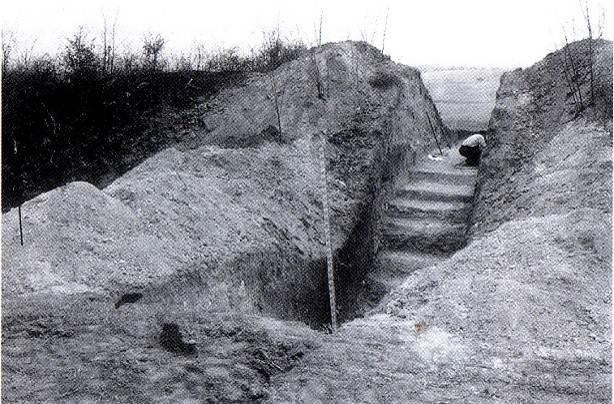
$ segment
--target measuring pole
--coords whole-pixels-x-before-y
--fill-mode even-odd
[[[327,186],[326,153],[326,146],[327,142],[325,134],[321,134],[320,157],[320,170],[322,181],[322,187],[323,193],[322,197],[323,201],[324,221],[326,240],[327,270],[328,276],[329,299],[330,307],[332,332],[336,331],[337,327],[334,274],[333,259],[331,240],[330,215]]]

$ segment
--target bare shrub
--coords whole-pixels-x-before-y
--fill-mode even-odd
[[[594,70],[593,65],[594,61],[593,48],[593,35],[591,19],[589,11],[588,2],[585,2],[585,7],[583,11],[586,25],[587,29],[589,50],[589,64],[590,86],[590,100],[589,104],[594,105],[595,98],[594,81]]]
[[[110,27],[106,16],[103,15],[102,49],[101,62],[102,74],[109,74],[113,72],[116,56],[116,38],[117,20],[118,16],[117,12]]]
[[[6,71],[12,56],[15,45],[16,40],[13,32],[5,30],[2,30],[0,36],[1,34],[2,62],[2,70]]]
[[[143,38],[143,51],[145,66],[150,69],[155,70],[161,69],[161,53],[163,49],[165,44],[165,40],[158,34],[149,34]]]
[[[259,48],[252,52],[251,60],[249,61],[250,69],[254,71],[265,72],[274,70],[286,62],[296,59],[306,50],[305,46],[302,42],[282,39],[279,29],[263,33],[263,41]]]
[[[147,35],[140,50],[119,52],[115,47],[115,21],[105,22],[99,39],[92,37],[83,27],[67,39],[64,50],[55,57],[48,55],[36,56],[33,51],[35,42],[28,46],[6,33],[2,37],[3,64],[2,85],[2,144],[18,146],[19,156],[9,147],[2,147],[2,209],[14,207],[40,193],[77,179],[97,184],[123,172],[176,139],[165,138],[162,123],[150,119],[163,110],[187,107],[212,96],[223,87],[242,80],[248,71],[269,71],[298,56],[305,47],[299,41],[287,41],[277,34],[266,34],[262,46],[250,56],[242,56],[236,47],[209,51],[200,43],[192,54],[182,54],[168,62],[164,56],[167,44],[160,35]],[[277,129],[269,131],[272,138],[281,137],[283,107],[282,103],[283,89],[275,82],[272,91]],[[156,125],[160,125],[160,136],[150,136]],[[24,45],[23,49],[17,49],[16,44]]]
[[[94,39],[89,37],[84,28],[80,27],[76,33],[68,40],[63,57],[64,64],[66,73],[70,80],[77,81],[91,80],[95,78],[98,72],[100,65],[99,60],[95,52]]]
[[[312,65],[312,69],[310,72],[316,88],[318,98],[324,100],[325,98],[322,77],[317,59],[316,48],[312,47],[310,50],[310,57]],[[322,44],[322,35],[323,17],[323,13],[320,14],[319,26],[317,34],[317,45],[319,48]]]
[[[205,70],[215,72],[230,72],[249,71],[249,63],[245,58],[241,57],[237,48],[225,48],[223,49],[219,49],[214,53],[209,55],[205,63]]]

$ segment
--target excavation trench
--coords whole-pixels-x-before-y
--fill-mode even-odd
[[[331,323],[331,315],[327,271],[327,262],[325,257],[314,260],[307,260],[289,256],[281,251],[267,253],[257,252],[234,262],[234,267],[242,269],[242,282],[250,289],[251,301],[258,311],[283,319],[301,321],[316,329],[326,329]],[[386,291],[381,285],[364,283],[370,270],[375,264],[374,246],[377,238],[377,222],[372,214],[373,206],[369,206],[362,215],[342,247],[334,252],[333,265],[334,269],[337,312],[338,321],[344,322],[360,316],[382,298]],[[258,265],[256,270],[248,270],[252,265]]]
[[[314,257],[307,254],[292,243],[291,239],[281,237],[268,247],[244,252],[230,259],[195,263],[176,274],[156,290],[150,290],[143,294],[145,300],[163,302],[163,296],[183,299],[184,304],[199,305],[214,310],[258,313],[285,320],[304,322],[312,328],[321,330],[330,327],[331,321],[327,262],[323,244],[321,255]],[[389,247],[385,234],[385,226],[391,198],[399,198],[395,190],[418,178],[412,173],[412,167],[417,167],[416,152],[409,147],[387,148],[384,142],[373,146],[375,158],[366,189],[362,194],[361,204],[355,210],[352,229],[345,235],[343,244],[333,251],[333,260],[337,318],[340,323],[360,317],[377,305],[388,292],[391,286],[387,281],[372,275],[383,268],[377,254]],[[458,237],[447,240],[438,235],[430,240],[414,242],[414,246],[425,247],[427,253],[438,251],[445,242],[453,243],[446,247],[460,248],[465,243],[459,241]],[[134,289],[130,294],[119,300],[116,307],[141,297]],[[454,228],[462,227],[462,223],[453,220]],[[466,239],[466,228],[460,236]],[[341,219],[333,215],[332,221]],[[333,234],[333,239],[341,235]]]
[[[252,311],[281,319],[303,322],[315,329],[324,329],[331,324],[327,275],[327,262],[322,245],[322,255],[314,257],[304,253],[290,241],[280,239],[272,246],[244,252],[228,260],[195,263],[176,274],[156,290],[148,290],[144,299],[161,301],[160,296],[175,296],[192,305],[199,304],[217,310]],[[333,251],[337,316],[340,323],[362,316],[389,291],[384,285],[369,278],[370,272],[376,269],[376,255],[382,243],[382,219],[384,215],[384,208],[394,192],[395,185],[406,180],[418,153],[423,154],[425,150],[416,150],[408,145],[392,146],[382,135],[378,141],[368,145],[374,155],[359,207],[354,214],[353,227],[345,236],[341,246]],[[352,147],[338,142],[333,145],[337,154],[343,155],[345,147]],[[337,178],[344,179],[345,171],[337,168]],[[337,161],[337,155],[330,155],[329,165]],[[346,139],[348,143],[356,137]],[[340,235],[333,234],[333,240]]]
[[[375,282],[367,282],[370,271],[375,268],[376,254],[380,244],[382,235],[381,227],[384,207],[392,195],[395,183],[404,180],[416,158],[416,150],[408,145],[398,145],[391,147],[390,142],[383,134],[371,137],[381,140],[370,145],[374,158],[372,168],[368,174],[369,178],[367,190],[355,218],[353,227],[348,233],[342,246],[333,251],[333,261],[337,315],[338,321],[343,322],[362,316],[367,310],[371,308],[386,294],[387,290],[383,285]],[[314,260],[297,259],[291,267],[280,263],[288,262],[280,251],[272,255],[282,259],[270,260],[260,255],[255,259],[260,263],[259,270],[242,272],[246,274],[260,274],[245,281],[256,291],[259,309],[276,317],[302,321],[313,328],[320,329],[328,327],[331,323],[331,315],[329,293],[327,278],[327,263],[324,257]],[[356,147],[350,143],[355,141],[357,134],[347,134],[335,138],[329,159],[334,159],[345,154],[345,148]],[[334,160],[329,160],[330,167]],[[333,239],[338,235],[332,234]],[[344,174],[341,170],[341,179]]]
[[[326,329],[331,324],[326,257],[313,258],[305,257],[298,249],[283,247],[247,252],[228,261],[194,264],[154,286],[142,289],[127,285],[119,288],[122,292],[115,301],[115,308],[119,309],[126,304],[137,302],[165,307],[177,301],[185,305],[219,311],[255,312],[286,320],[303,322],[314,329]],[[373,263],[373,246],[374,234],[371,230],[373,223],[369,215],[365,215],[358,223],[342,248],[334,251],[334,262],[338,320],[343,322],[361,315],[364,307],[356,298],[365,287],[363,282]]]

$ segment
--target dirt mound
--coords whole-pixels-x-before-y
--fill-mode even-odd
[[[347,42],[322,46],[266,75],[252,75],[243,86],[227,89],[194,110],[196,124],[185,132],[179,146],[162,151],[101,190],[86,183],[72,183],[35,198],[23,205],[25,247],[20,246],[16,209],[3,216],[3,294],[99,292],[115,298],[127,293],[143,293],[145,300],[163,299],[170,294],[187,295],[189,290],[199,291],[213,307],[263,311],[287,318],[300,318],[313,323],[327,322],[327,302],[319,144],[317,136],[326,137],[334,251],[340,261],[339,280],[360,282],[378,247],[378,215],[391,184],[403,175],[404,169],[419,152],[434,145],[427,114],[438,132],[442,125],[417,71],[391,62],[376,49],[362,43]],[[342,302],[342,312],[350,309]]]
[[[605,213],[612,210],[611,198],[612,102],[611,96],[612,80],[612,42],[596,40],[593,64],[595,101],[593,105],[587,105],[590,98],[590,83],[588,42],[581,41],[569,45],[568,49],[551,54],[535,65],[525,70],[516,70],[503,75],[490,125],[491,134],[487,136],[487,148],[481,163],[473,233],[478,236],[509,220],[520,218],[570,212],[583,207],[599,209]],[[585,108],[579,112],[564,77],[562,61],[566,54],[574,58]]]

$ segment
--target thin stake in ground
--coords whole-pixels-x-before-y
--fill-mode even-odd
[[[272,95],[274,103],[274,107],[278,124],[279,136],[281,140],[283,133],[282,128],[281,117],[281,113],[282,103],[280,99],[280,95],[278,93],[279,88],[275,77],[273,72],[271,75],[272,91]]]
[[[20,238],[20,243],[22,247],[24,245],[23,238],[22,220],[21,205],[21,203],[18,207],[19,224]]]
[[[18,216],[19,221],[20,243],[22,247],[24,245],[23,238],[22,216],[21,207],[21,199],[23,187],[21,181],[21,174],[19,161],[17,141],[13,138],[13,151],[15,158],[16,162],[16,166],[18,169],[18,190],[17,194],[19,195]]]
[[[324,221],[326,240],[327,270],[328,278],[329,298],[331,317],[331,327],[333,332],[335,332],[337,328],[337,321],[335,295],[334,268],[331,239],[330,216],[328,196],[327,185],[326,154],[326,145],[327,141],[326,136],[323,132],[321,135],[320,154],[320,167],[322,182],[322,193],[323,205]]]
[[[430,127],[432,133],[441,155],[443,156],[443,153],[438,139],[437,138],[432,122],[428,113],[428,111],[426,114]]]

